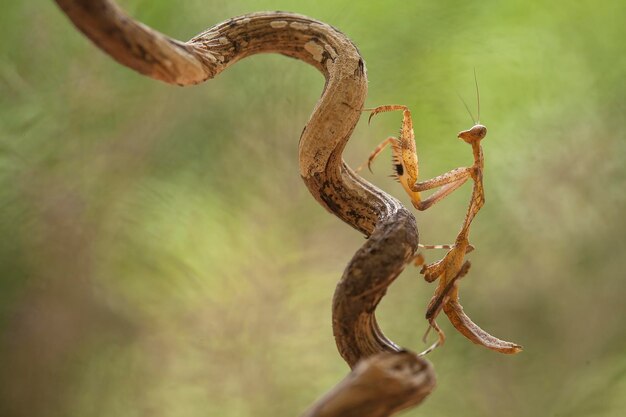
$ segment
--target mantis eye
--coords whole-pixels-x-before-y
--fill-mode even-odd
[[[485,126],[481,125],[475,125],[471,130],[474,135],[481,139],[485,137],[487,133],[487,130]]]

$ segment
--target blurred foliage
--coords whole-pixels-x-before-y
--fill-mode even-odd
[[[349,371],[336,352],[330,326],[331,296],[343,269],[364,238],[316,205],[300,181],[297,166],[297,139],[323,86],[323,79],[307,65],[279,56],[255,56],[200,87],[180,89],[154,82],[116,64],[80,35],[51,1],[4,3],[0,16],[0,232],[4,238],[0,244],[0,416],[295,416]],[[231,16],[258,10],[293,10],[341,27],[357,44],[366,60],[370,82],[368,106],[403,102],[413,109],[423,179],[471,162],[470,149],[454,137],[472,124],[456,95],[458,91],[475,110],[473,68],[479,73],[482,121],[490,129],[485,143],[487,203],[473,225],[473,271],[461,284],[464,306],[477,322],[496,335],[524,344],[525,352],[509,358],[472,345],[441,319],[449,340],[430,356],[438,372],[439,386],[426,403],[406,416],[623,416],[626,412],[626,256],[626,167],[626,55],[624,50],[626,7],[624,1],[468,1],[360,2],[342,0],[307,2],[247,0],[126,0],[120,4],[140,21],[183,40]],[[389,337],[413,350],[423,349],[424,309],[434,286],[424,283],[414,268],[407,268],[383,301],[378,318]],[[416,214],[424,243],[450,243],[461,222],[469,194],[467,186],[429,212]],[[359,165],[379,141],[399,128],[400,115],[384,115],[368,127],[361,122],[344,156],[349,164]],[[366,178],[402,199],[403,191],[384,175],[391,170],[386,153]]]

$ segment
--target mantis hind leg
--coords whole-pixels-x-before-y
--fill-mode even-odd
[[[445,249],[449,250],[454,248],[454,245],[447,244],[445,245],[423,245],[420,243],[416,246],[422,250],[441,249]],[[421,266],[425,264],[424,253],[421,251],[416,253],[412,260],[414,266]],[[464,252],[467,254],[476,249],[473,245],[469,244],[471,245],[467,245],[467,250]],[[431,265],[425,265],[424,269],[429,267]],[[433,282],[434,280],[427,280],[429,282]]]

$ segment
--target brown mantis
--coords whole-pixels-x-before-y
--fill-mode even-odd
[[[464,259],[466,254],[475,248],[469,243],[470,224],[485,202],[483,182],[484,157],[480,142],[486,136],[487,128],[479,123],[480,113],[480,104],[476,74],[475,78],[478,103],[478,119],[474,120],[466,105],[474,124],[472,128],[460,132],[457,136],[472,147],[474,162],[470,167],[457,168],[425,181],[418,181],[419,168],[411,113],[406,105],[385,105],[363,111],[371,111],[368,122],[378,113],[393,111],[403,111],[403,119],[399,137],[388,137],[372,152],[366,164],[371,171],[371,163],[387,145],[391,145],[395,178],[402,186],[416,209],[423,211],[440,201],[460,187],[471,177],[473,184],[473,189],[465,219],[453,245],[420,245],[421,249],[444,248],[449,249],[445,256],[439,261],[423,266],[421,272],[428,283],[440,278],[438,285],[427,309],[426,317],[431,327],[438,332],[438,340],[422,354],[426,354],[445,342],[445,335],[436,322],[436,318],[442,309],[456,329],[474,343],[502,353],[512,354],[521,351],[521,346],[498,339],[481,329],[465,314],[459,302],[457,281],[467,274],[471,264]],[[435,189],[435,193],[422,200],[421,192]],[[416,257],[416,265],[423,264],[423,257],[419,253]]]

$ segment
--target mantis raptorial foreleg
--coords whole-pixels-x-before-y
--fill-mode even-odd
[[[469,176],[463,176],[458,179],[448,183],[444,183],[440,188],[427,198],[417,203],[417,206],[414,202],[414,206],[420,210],[426,210],[439,201],[440,201],[464,184],[467,180]],[[422,191],[430,188],[422,188],[417,191]]]
[[[393,176],[403,187],[409,196],[414,207],[422,212],[444,198],[465,183],[471,177],[470,168],[458,168],[426,181],[418,182],[419,165],[417,155],[412,120],[410,110],[405,105],[386,105],[371,109],[367,109],[363,111],[371,111],[368,122],[378,113],[393,111],[403,111],[403,119],[399,138],[390,137],[381,142],[370,155],[367,162],[356,169],[358,173],[366,164],[371,172],[371,164],[387,145],[391,145],[394,171]],[[442,187],[423,201],[419,192],[432,189]]]

